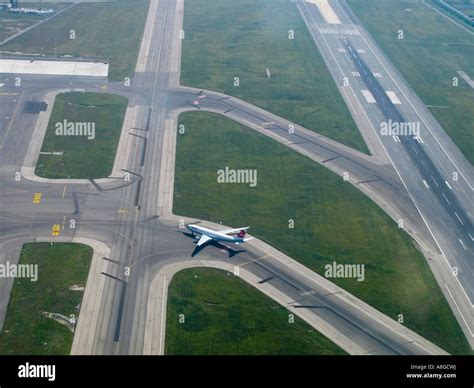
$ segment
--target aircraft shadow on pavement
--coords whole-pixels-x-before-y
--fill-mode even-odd
[[[192,251],[191,257],[195,257],[197,255],[205,248],[209,246],[212,246],[221,250],[225,250],[229,255],[229,257],[232,257],[238,254],[242,253],[247,252],[247,251],[243,249],[241,250],[236,250],[222,244],[213,240],[211,240],[199,246],[196,246],[193,252]],[[180,232],[187,237],[191,238],[194,240],[196,236],[191,233],[185,232]],[[197,241],[194,241],[196,245]]]

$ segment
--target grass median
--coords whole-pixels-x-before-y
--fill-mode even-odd
[[[181,84],[214,90],[235,96],[285,118],[364,152],[368,152],[366,145],[343,100],[295,4],[285,0],[222,0],[217,2],[210,0],[186,0],[185,4],[184,25],[186,36],[183,42]],[[290,30],[294,32],[294,39],[290,39]],[[237,76],[239,85],[234,87]]]
[[[166,330],[166,354],[171,355],[330,355],[346,354],[345,352],[296,316],[293,321],[290,312],[234,275],[217,269],[199,268],[184,270],[175,275],[169,287]]]
[[[2,46],[2,51],[18,52],[32,54],[55,55],[70,55],[80,57],[89,57],[107,60],[110,62],[109,79],[115,81],[133,76],[146,20],[149,4],[149,0],[136,0],[132,1],[120,0],[116,2],[90,3],[78,4],[51,20],[25,33]],[[71,31],[74,31],[74,39],[71,39]]]
[[[403,2],[392,0],[365,1],[361,0],[348,0],[348,3],[389,58],[401,72],[405,78],[470,162],[474,165],[474,140],[472,123],[474,91],[457,71],[462,71],[474,80],[474,47],[472,35],[455,25],[444,17],[422,3],[408,5]],[[398,30],[404,31],[404,39],[397,39]],[[458,78],[458,86],[453,85],[453,78]]]
[[[72,92],[57,95],[41,150],[36,169],[36,175],[47,178],[66,178],[77,179],[100,178],[109,176],[112,170],[128,101],[123,97],[111,94]],[[65,121],[76,126],[73,135],[68,135],[68,130]],[[65,128],[62,132],[57,132],[59,123]],[[76,127],[79,122],[81,127]],[[93,137],[88,135],[94,133]]]
[[[185,126],[185,135],[178,135],[173,213],[203,219],[232,226],[252,225],[251,233],[292,257],[324,277],[326,264],[360,264],[365,266],[365,279],[361,282],[354,278],[331,278],[332,281],[392,318],[397,319],[402,314],[405,325],[452,353],[468,353],[470,349],[464,336],[433,276],[424,258],[408,235],[373,202],[352,186],[325,168],[266,137],[219,115],[203,112],[181,114],[179,121]],[[217,181],[217,170],[226,168],[257,170],[257,186],[252,188],[247,184],[222,184]],[[295,228],[289,227],[292,219]]]
[[[4,326],[0,335],[0,355],[69,355],[71,348],[74,334],[64,325],[51,318],[44,316],[42,312],[58,313],[68,317],[73,314],[77,317],[79,313],[78,308],[82,300],[83,292],[69,289],[74,286],[83,288],[86,283],[92,256],[92,248],[81,244],[67,243],[30,243],[23,246],[19,264],[37,265],[38,271],[38,280],[34,282],[26,278],[18,278],[14,281]]]

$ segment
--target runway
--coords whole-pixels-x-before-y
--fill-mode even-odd
[[[172,214],[175,142],[177,117],[180,112],[201,109],[220,113],[271,137],[338,173],[349,172],[351,183],[373,199],[395,220],[403,217],[408,232],[417,239],[425,254],[434,258],[430,264],[438,280],[446,283],[457,301],[463,296],[436,252],[436,245],[411,199],[428,196],[422,186],[412,192],[411,184],[419,185],[413,166],[413,162],[399,144],[391,144],[390,149],[397,157],[394,170],[383,151],[390,146],[382,139],[383,148],[376,143],[373,132],[365,136],[373,140],[374,156],[369,157],[295,124],[294,134],[288,131],[290,122],[240,100],[213,92],[179,86],[181,43],[177,32],[183,28],[183,0],[152,1],[132,87],[90,78],[32,77],[23,82],[23,87],[14,87],[10,78],[0,76],[0,82],[7,84],[4,88],[8,120],[0,122],[0,176],[2,180],[0,217],[1,245],[6,247],[0,261],[20,252],[18,248],[24,241],[51,240],[51,226],[55,223],[67,225],[71,218],[76,220],[76,229],[63,228],[58,242],[84,238],[99,241],[110,249],[110,256],[99,259],[92,278],[101,280],[87,283],[83,304],[90,307],[81,311],[73,347],[74,354],[137,354],[162,352],[163,345],[152,346],[145,338],[160,336],[163,331],[163,309],[149,310],[150,297],[157,294],[152,284],[172,265],[217,264],[230,269],[241,267],[243,278],[300,316],[351,354],[442,354],[442,350],[403,326],[258,240],[246,246],[245,251],[229,257],[229,251],[211,246],[201,252],[197,260],[189,257],[195,245],[179,229],[179,220],[184,218]],[[125,121],[114,178],[105,182],[79,181],[73,183],[36,181],[33,177],[16,179],[26,160],[31,160],[28,150],[37,125],[38,114],[24,113],[25,101],[44,101],[47,93],[65,88],[116,93],[129,97],[129,110]],[[452,227],[454,221],[440,204],[437,196],[430,196],[421,209],[441,218],[433,228]],[[461,182],[452,189],[461,212],[470,194],[462,190]],[[367,123],[383,116],[372,103],[366,110]],[[7,301],[11,285],[0,279],[0,290]],[[302,3],[297,3],[306,19],[316,12]],[[33,205],[31,199],[36,191],[44,194],[41,206]],[[425,150],[429,159],[431,146],[437,142],[424,135]],[[125,185],[120,174],[127,170],[131,175],[131,183]],[[442,240],[452,244],[451,236],[463,229],[454,229]],[[337,7],[336,13],[344,24],[348,21]],[[410,172],[407,182],[400,170]],[[344,66],[354,67],[349,57]],[[447,173],[436,164],[439,174]],[[459,256],[459,264],[463,264],[464,256]],[[408,194],[398,174],[403,177]],[[0,304],[0,326],[2,321],[2,309]],[[313,31],[318,26],[309,22]],[[363,95],[353,98],[359,102]],[[469,212],[460,215],[469,218]],[[468,323],[472,323],[472,311]]]
[[[341,21],[339,25],[327,24],[317,6],[300,1],[297,5],[345,100],[361,131],[375,134],[389,159],[416,209],[435,242],[434,248],[440,254],[433,256],[427,255],[432,259],[430,265],[440,286],[472,346],[474,342],[473,304],[474,296],[474,263],[472,259],[474,252],[474,232],[472,226],[474,195],[474,176],[472,167],[422,102],[378,47],[371,36],[362,26],[344,1],[330,0],[330,4]],[[381,124],[389,121],[420,124],[420,136],[416,139],[412,136],[382,136],[380,130]],[[365,117],[367,125],[361,125],[360,117]]]

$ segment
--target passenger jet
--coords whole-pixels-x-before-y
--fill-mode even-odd
[[[233,229],[221,230],[217,231],[193,224],[188,224],[187,229],[192,232],[193,236],[198,235],[200,237],[197,243],[198,247],[212,240],[219,242],[227,242],[237,244],[244,243],[252,239],[250,238],[245,238],[246,232],[250,227],[246,227]]]

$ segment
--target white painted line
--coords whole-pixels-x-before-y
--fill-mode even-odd
[[[414,138],[418,143],[423,144],[424,144],[424,143],[423,139],[419,136],[414,136]]]
[[[371,103],[376,103],[376,101],[372,93],[368,90],[363,90],[361,91],[364,97],[368,103],[373,104]]]
[[[430,188],[426,181],[424,180],[422,181],[423,183],[426,187],[428,190]]]
[[[163,344],[164,345],[163,341],[165,333],[165,318],[164,320],[165,314],[165,307],[167,303],[166,288],[166,276],[164,276],[163,279],[163,286],[162,301],[161,322],[160,341],[159,339],[160,344],[159,346],[160,352],[163,348]]]
[[[450,184],[446,181],[445,182],[445,183],[450,190],[452,190],[452,188]]]
[[[398,105],[402,104],[401,100],[398,98],[397,94],[393,91],[386,91],[386,94],[390,99],[393,104]]]
[[[65,153],[63,152],[40,152],[40,155],[46,155],[61,156]]]
[[[467,249],[462,239],[459,239],[460,244],[461,244],[465,251],[466,250],[467,252]]]
[[[457,218],[461,224],[462,225],[464,226],[464,224],[461,219],[457,213],[458,212],[454,212],[454,214]]]
[[[462,319],[470,333],[471,337],[474,337],[474,334],[469,326],[460,309],[449,289],[449,288],[445,282],[445,286],[448,292],[456,307]]]
[[[433,176],[431,176],[431,178],[437,187],[439,187],[438,183],[437,182]]]
[[[471,190],[474,191],[474,188],[454,161],[451,156],[446,150],[431,129],[427,124],[416,108],[407,97],[401,88],[389,72],[384,64],[377,54],[373,49],[363,34],[359,34],[366,45],[376,58],[390,78],[400,91],[403,96],[409,104],[433,137],[437,143],[454,166],[459,172]],[[346,17],[350,18],[346,11],[342,7],[342,10]],[[352,21],[351,23],[353,27],[358,28]],[[471,306],[474,306],[474,305],[471,301]],[[469,297],[466,296],[470,302]],[[338,1],[336,0],[336,4]]]
[[[471,88],[474,88],[474,80],[473,80],[463,71],[458,71],[458,73],[468,84]]]
[[[397,143],[401,142],[398,136],[393,135],[392,137],[396,143]]]
[[[474,241],[474,237],[469,233],[468,234],[472,241]]]
[[[448,199],[445,194],[446,193],[442,193],[443,196],[446,201],[449,205],[451,205],[450,201]]]
[[[327,24],[341,24],[341,21],[331,6],[328,0],[306,0],[306,2],[317,5],[319,11],[325,20]]]
[[[428,229],[442,255],[443,258],[450,269],[452,270],[451,265],[439,242],[433,232],[427,220],[421,211],[419,206],[402,177],[397,167],[380,138],[378,132],[373,125],[358,98],[356,98],[366,119],[373,131],[375,135],[378,139],[388,158],[389,159],[409,196]],[[320,35],[339,69],[344,78],[345,74],[339,62],[336,58],[327,41],[322,34]],[[382,65],[393,82],[396,83],[390,74],[380,60],[375,52],[371,48],[363,34],[359,34],[371,51]],[[457,277],[456,278],[457,283],[472,308],[474,305]],[[455,167],[459,170],[454,162],[430,130],[430,132],[435,138],[437,142],[451,161]],[[474,189],[460,171],[461,174],[471,189],[474,190]],[[349,87],[355,98],[356,95],[350,84]],[[311,16],[312,21],[316,24],[315,18]],[[410,101],[408,100],[409,104],[414,108]],[[347,13],[344,10],[344,12],[347,17]],[[406,97],[402,90],[402,94]],[[355,28],[356,26],[352,23]]]
[[[101,62],[85,62],[63,61],[26,60],[14,59],[0,59],[0,73],[15,74],[28,74],[51,75],[89,76],[108,77],[109,64]]]

